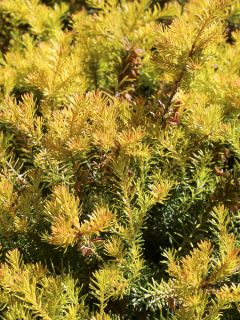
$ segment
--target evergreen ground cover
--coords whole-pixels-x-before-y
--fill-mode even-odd
[[[76,1],[0,0],[0,264],[0,318],[7,320],[166,320],[236,320],[240,318],[240,285],[239,281],[240,259],[239,215],[240,203],[240,6],[239,0],[192,0],[188,1],[106,0]]]

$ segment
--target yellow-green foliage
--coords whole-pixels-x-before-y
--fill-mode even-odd
[[[0,0],[0,14],[3,18],[3,30],[0,35],[5,37],[0,62],[0,234],[1,249],[0,270],[0,317],[7,320],[26,319],[66,319],[73,320],[162,319],[195,320],[239,319],[240,288],[238,276],[240,265],[239,239],[240,131],[240,63],[239,0],[206,0],[170,1],[161,5],[144,0],[123,1],[107,0],[89,0],[81,9],[73,9],[75,1],[57,2],[51,6],[37,0]]]
[[[227,281],[230,277],[239,270],[240,258],[239,254],[240,250],[237,246],[237,242],[235,236],[228,232],[227,228],[230,222],[228,210],[224,206],[214,207],[212,214],[212,223],[214,227],[217,238],[216,244],[218,249],[208,240],[204,240],[198,243],[196,248],[191,251],[189,255],[181,258],[176,257],[177,252],[172,250],[165,251],[164,255],[167,259],[167,263],[168,267],[167,271],[171,278],[168,282],[163,281],[159,283],[154,282],[147,294],[150,299],[156,299],[161,307],[161,303],[168,303],[170,308],[174,311],[174,319],[220,319],[222,315],[222,311],[230,307],[232,303],[239,303],[240,299],[239,295],[240,291],[240,286]]]
[[[38,319],[39,317],[46,320],[55,319],[84,319],[87,315],[87,310],[82,297],[82,301],[78,299],[80,291],[76,286],[76,282],[68,275],[56,276],[52,276],[44,266],[40,264],[23,264],[19,251],[16,249],[7,253],[6,262],[1,265],[0,270],[0,281],[2,290],[1,295],[1,302],[7,305],[7,311],[5,312],[4,319]]]

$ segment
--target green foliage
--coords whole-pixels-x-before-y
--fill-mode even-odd
[[[2,27],[0,34],[0,236],[1,247],[0,268],[0,318],[5,319],[87,319],[91,320],[148,319],[193,319],[210,320],[239,318],[240,292],[238,273],[240,269],[239,235],[240,135],[240,61],[239,4],[237,0],[204,0],[151,2],[143,0],[125,1],[87,1],[84,8],[76,1],[0,0],[0,15]]]
[[[235,236],[227,231],[227,227],[230,222],[228,211],[222,205],[213,209],[212,216],[212,222],[218,239],[217,243],[218,249],[214,248],[212,244],[209,240],[205,240],[198,243],[197,247],[192,250],[188,256],[177,258],[177,251],[171,250],[165,251],[164,255],[167,259],[167,263],[168,267],[167,272],[171,278],[166,283],[163,279],[160,284],[153,282],[146,294],[152,299],[156,298],[154,302],[160,305],[168,302],[169,307],[174,311],[174,319],[220,319],[222,315],[222,310],[230,307],[231,303],[239,303],[239,293],[240,289],[239,284],[229,283],[229,279],[234,273],[238,272],[239,266],[239,250]]]
[[[37,319],[39,318],[48,320],[53,319],[75,319],[85,317],[87,313],[87,310],[84,304],[84,297],[79,300],[80,289],[76,287],[76,282],[69,275],[55,276],[55,277],[49,274],[45,267],[37,263],[24,265],[21,258],[19,251],[15,249],[9,252],[6,257],[6,263],[1,265],[0,274],[2,293],[4,300],[3,310],[5,310],[4,319],[15,319],[21,317],[25,319]]]

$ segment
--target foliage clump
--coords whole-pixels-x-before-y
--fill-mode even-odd
[[[240,267],[239,226],[240,193],[240,65],[239,0],[203,0],[150,2],[145,0],[102,1],[90,0],[82,5],[75,1],[0,0],[1,29],[0,34],[0,237],[1,246],[0,267],[0,314],[2,319],[84,320],[151,319],[207,320],[228,319],[239,319],[240,294],[239,273]]]

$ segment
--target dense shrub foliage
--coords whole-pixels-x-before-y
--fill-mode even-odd
[[[238,275],[240,268],[239,223],[240,147],[240,38],[239,25],[240,5],[238,0],[204,0],[151,2],[144,0],[123,1],[110,0],[70,1],[0,0],[0,89],[0,302],[1,318],[7,320],[26,319],[61,320],[104,320],[137,319],[162,320],[166,319],[195,320],[240,319],[240,287]]]

